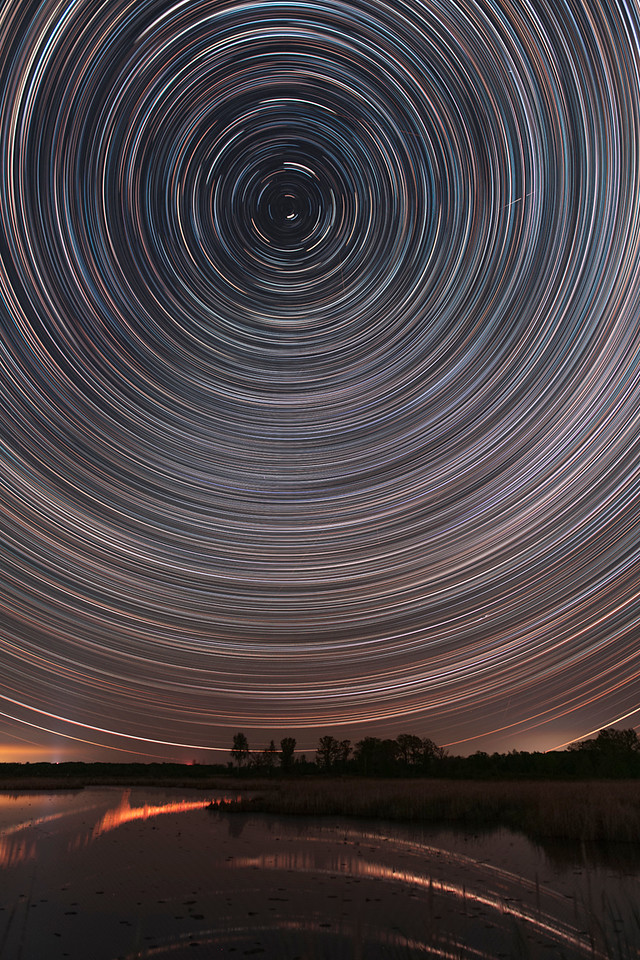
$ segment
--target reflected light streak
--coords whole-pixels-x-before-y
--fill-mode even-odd
[[[7,840],[0,838],[0,868],[8,868],[25,861],[35,859],[36,855],[36,845],[35,841],[28,842],[23,839],[17,841]]]
[[[147,820],[157,816],[174,813],[181,813],[206,808],[212,804],[237,802],[242,798],[236,797],[215,798],[216,800],[181,801],[157,805],[146,804],[139,807],[131,807],[129,803],[130,791],[125,791],[119,806],[107,812],[93,830],[92,835],[94,839],[129,822],[140,820]]]
[[[132,807],[129,802],[130,791],[125,791],[118,806],[107,811],[91,831],[76,835],[69,844],[69,849],[89,845],[94,839],[129,822],[140,820],[148,820],[160,815],[182,813],[206,808],[213,804],[239,802],[240,797],[229,797],[192,801],[181,801],[152,805],[148,804],[138,807]],[[28,841],[16,836],[24,831],[36,828],[46,824],[95,811],[96,804],[88,806],[28,819],[4,828],[0,834],[0,869],[13,866],[21,862],[37,858],[37,839]],[[6,806],[17,805],[31,799],[30,794],[16,797],[7,798]]]
[[[401,950],[413,950],[441,960],[459,960],[463,957],[467,960],[494,960],[494,955],[451,939],[447,943],[426,942],[391,931],[362,928],[344,921],[328,930],[317,921],[308,919],[288,921],[280,919],[271,926],[253,923],[249,926],[225,926],[224,936],[215,930],[197,931],[197,941],[200,946],[228,945],[240,941],[250,934],[254,935],[275,931],[281,936],[289,932],[307,934],[311,933],[325,937],[337,934],[350,939],[356,944],[364,946],[367,941]],[[143,954],[137,951],[126,956],[125,960],[155,957],[184,950],[185,945],[192,941],[194,936],[193,932],[176,938],[165,944],[150,948]]]
[[[516,884],[532,893],[539,894],[539,889],[535,882],[496,865],[486,862],[479,863],[476,859],[454,851],[445,851],[448,861],[467,868],[481,868],[483,874],[490,873],[495,883],[500,884],[512,885]],[[422,856],[426,855],[437,857],[442,856],[444,851],[440,848],[426,845],[421,842],[398,838],[384,837],[378,833],[368,833],[361,832],[354,835],[356,842],[360,842],[364,839],[372,843],[377,843],[381,840],[392,840],[396,848]],[[545,895],[549,898],[555,898],[560,902],[564,901],[565,897],[550,889],[545,889]]]
[[[343,855],[338,856],[334,865],[327,867],[317,865],[313,854],[305,853],[300,857],[293,853],[288,852],[236,859],[235,865],[240,868],[250,868],[288,870],[305,873],[311,872],[326,875],[340,874],[413,885],[430,893],[449,895],[463,902],[487,907],[502,915],[526,922],[531,927],[565,945],[575,948],[587,956],[606,960],[606,955],[596,949],[593,944],[580,936],[579,932],[539,911],[529,910],[504,899],[498,894],[476,892],[466,886],[419,874],[409,870],[395,869],[380,863],[365,862],[357,858],[347,858]]]
[[[0,868],[5,868],[30,859],[35,859],[37,852],[37,840],[27,841],[21,838],[15,839],[16,834],[37,827],[68,817],[69,813],[65,811],[29,819],[4,828],[0,834]],[[31,795],[20,795],[7,798],[6,806],[13,804],[17,805],[31,799]],[[95,805],[90,805],[73,811],[74,815],[86,813],[95,809]],[[5,805],[1,801],[5,798],[0,798],[0,806]]]

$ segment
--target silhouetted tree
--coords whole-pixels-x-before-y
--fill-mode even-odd
[[[620,730],[615,728],[606,728],[600,730],[596,738],[595,745],[596,749],[608,754],[633,754],[640,753],[640,741],[634,728]]]
[[[338,754],[339,742],[332,736],[326,735],[320,738],[318,747],[316,751],[316,763],[319,769],[326,771],[332,768],[336,761]]]
[[[633,728],[621,730],[612,727],[599,730],[597,738],[582,741],[572,744],[569,750],[588,756],[593,770],[596,775],[612,777],[640,776],[640,741],[636,732]]]
[[[239,770],[249,758],[249,744],[246,736],[243,732],[239,732],[233,736],[233,743],[231,751],[231,755],[236,762]]]
[[[423,758],[423,742],[420,737],[412,734],[404,733],[396,737],[397,747],[397,757],[400,762],[407,767],[417,765],[421,763]]]
[[[277,752],[275,742],[271,739],[269,746],[257,754],[252,757],[253,765],[258,770],[269,773],[273,771],[277,756]]]
[[[429,738],[423,738],[421,751],[423,752],[421,757],[423,766],[429,766],[434,760],[442,760],[445,756],[446,752],[443,748],[438,746],[434,741]]]
[[[391,739],[383,739],[375,737],[366,737],[356,744],[354,757],[358,770],[366,776],[376,775],[387,776],[397,773],[398,741]]]
[[[327,771],[336,771],[343,768],[348,760],[351,750],[351,745],[349,740],[338,741],[335,737],[328,735],[320,738],[319,745],[316,751],[316,763],[320,770]]]
[[[292,737],[285,737],[280,742],[280,763],[283,771],[288,772],[292,768],[295,748],[296,744],[296,739]]]

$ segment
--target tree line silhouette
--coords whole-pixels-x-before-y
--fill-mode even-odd
[[[467,757],[450,755],[430,739],[402,733],[394,739],[366,737],[352,745],[351,741],[327,735],[320,737],[314,757],[297,754],[295,737],[284,737],[277,747],[273,739],[263,750],[251,751],[246,735],[240,731],[233,738],[230,762],[216,764],[167,762],[128,763],[68,761],[64,762],[0,763],[0,783],[49,781],[73,784],[178,782],[199,784],[209,778],[232,775],[296,777],[300,776],[421,777],[467,780],[568,779],[583,780],[603,778],[619,779],[640,778],[640,741],[634,729],[604,728],[593,738],[574,743],[564,751],[543,752],[511,751],[504,754],[479,751]]]
[[[246,734],[240,732],[234,735],[231,754],[238,770],[250,770],[254,772],[270,772],[277,768],[289,773],[315,770],[326,773],[358,772],[367,775],[385,775],[410,769],[417,773],[426,771],[434,759],[444,759],[445,751],[430,739],[410,734],[401,734],[395,739],[384,739],[373,737],[366,737],[353,746],[348,739],[339,740],[330,735],[321,736],[313,761],[308,761],[305,755],[295,758],[296,739],[289,736],[280,741],[279,751],[273,740],[261,751],[251,752]]]
[[[573,743],[566,750],[543,753],[513,750],[505,754],[479,751],[467,757],[451,755],[432,740],[407,733],[400,734],[395,739],[367,736],[353,745],[349,739],[340,740],[330,735],[321,736],[313,759],[295,755],[296,741],[292,736],[283,738],[278,749],[273,739],[263,750],[251,751],[247,736],[239,731],[233,738],[231,753],[236,772],[250,774],[273,774],[277,772],[292,775],[319,774],[387,777],[402,776],[431,776],[457,779],[538,778],[640,777],[640,741],[634,729],[605,728],[599,731],[596,738]]]

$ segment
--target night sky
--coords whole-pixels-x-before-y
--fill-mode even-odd
[[[352,738],[417,733],[457,751],[553,748],[609,725],[640,728],[640,7],[622,0],[300,0],[43,0],[5,0],[0,19],[0,759],[175,759],[226,762],[233,734],[242,729],[256,749],[289,734],[311,755],[321,734]]]

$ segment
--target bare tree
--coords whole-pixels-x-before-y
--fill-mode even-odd
[[[231,755],[236,762],[239,769],[246,763],[249,757],[249,744],[246,736],[243,732],[239,732],[233,736],[233,743],[231,751]]]
[[[318,747],[316,751],[316,762],[318,767],[323,770],[329,770],[333,768],[337,759],[339,748],[339,742],[332,736],[326,735],[320,738]]]
[[[444,758],[446,754],[446,752],[444,748],[438,746],[434,741],[429,738],[424,738],[422,741],[422,760],[424,764],[428,764],[433,760],[440,760]]]
[[[338,741],[334,736],[327,735],[320,738],[319,745],[316,751],[316,762],[319,768],[326,771],[332,770],[344,766],[349,758],[351,751],[351,745],[349,740]]]
[[[281,768],[285,771],[290,770],[293,764],[294,753],[296,744],[295,738],[291,737],[285,737],[280,742],[280,760]]]
[[[423,756],[423,742],[419,736],[407,733],[399,734],[396,740],[398,747],[398,758],[403,765],[412,766],[420,763]]]
[[[269,745],[262,753],[262,766],[270,772],[274,768],[277,755],[277,752],[274,740],[272,739]]]

